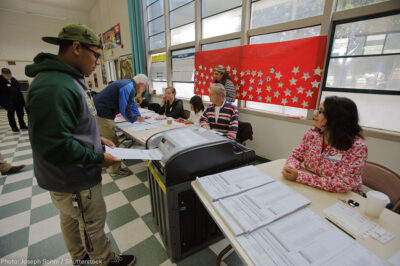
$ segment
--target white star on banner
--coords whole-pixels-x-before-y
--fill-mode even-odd
[[[250,75],[251,72],[248,68],[246,71],[246,75]]]
[[[242,71],[240,73],[241,78],[242,77],[243,77],[245,73]]]
[[[252,72],[252,76],[254,77],[257,73],[254,69]]]
[[[206,65],[204,68],[204,71],[208,70],[207,69]]]
[[[238,84],[236,87],[237,92],[238,90],[239,92],[240,87]]]
[[[265,97],[266,101],[267,102],[271,102],[272,98],[270,96],[266,96],[268,97]]]
[[[194,81],[197,82],[198,80],[196,77]]]
[[[274,93],[274,97],[279,98],[280,94],[279,91],[275,91]]]
[[[247,94],[247,91],[243,91],[242,94],[243,99]]]
[[[262,101],[262,97],[260,96],[258,96],[258,101]]]
[[[304,72],[302,78],[306,81],[309,77],[310,79],[309,73],[308,72]]]
[[[239,98],[240,97],[240,93],[237,93],[236,96],[236,98]]]
[[[284,86],[283,82],[279,82],[278,85],[278,87],[283,88],[283,84]]]
[[[308,102],[304,101],[303,102],[301,105],[304,107],[302,108],[306,108],[308,106]]]
[[[292,85],[296,85],[297,79],[296,80],[293,76],[291,80],[289,80],[291,86]]]
[[[286,105],[287,103],[287,99],[285,98],[283,98],[281,102],[282,105]]]
[[[269,86],[267,86],[266,89],[269,93],[270,92],[272,88]]]
[[[204,73],[201,73],[200,77],[201,75],[202,79],[204,77]]]
[[[263,73],[264,72],[259,71],[258,73],[258,77],[262,77]]]
[[[201,89],[201,93],[204,94],[204,89]]]
[[[279,81],[280,79],[283,75],[279,72],[281,71],[277,72],[275,75],[275,79],[276,77]]]
[[[210,78],[208,77],[210,76],[206,75],[206,79]]]
[[[202,69],[202,65],[200,65],[199,67],[200,71]]]
[[[260,79],[258,83],[258,85],[263,85],[263,80]]]
[[[292,97],[292,101],[293,103],[297,103],[298,102],[298,98],[299,97],[296,96]]]
[[[200,89],[196,88],[196,92],[200,91],[198,90]]]
[[[315,79],[312,83],[311,81],[312,87],[313,88],[318,88],[319,87],[319,83],[321,83],[316,80]]]
[[[318,75],[321,76],[322,69],[318,66],[315,70],[314,68],[314,75]]]
[[[238,77],[236,75],[234,79],[236,81],[238,81]]]
[[[285,93],[285,96],[290,96],[291,94],[291,90],[290,90],[287,88],[284,93]]]
[[[232,75],[236,75],[237,71],[236,69],[233,69],[232,73],[234,74]]]
[[[254,79],[252,78],[249,80],[250,84],[253,84],[254,83]]]
[[[196,75],[200,74],[198,73],[200,72],[196,71]]]
[[[253,99],[253,95],[249,95],[248,97],[251,101]]]
[[[241,80],[241,85],[244,85],[245,84],[245,80]]]
[[[206,81],[203,81],[203,85],[207,84],[206,83]]]
[[[247,89],[250,91],[254,90],[253,89],[253,87],[251,86]]]
[[[300,87],[297,88],[299,95],[301,93],[302,94],[304,90],[304,88],[300,86]]]
[[[211,73],[213,72],[213,68],[210,67],[209,70],[210,74]]]
[[[256,92],[259,94],[261,93],[261,88],[257,88]]]
[[[226,69],[228,70],[226,71],[230,71],[231,67],[228,65]]]
[[[273,74],[275,71],[275,69],[274,68],[270,68],[270,69],[269,73]]]
[[[200,80],[199,79],[198,84],[201,85],[202,81]]]
[[[210,82],[209,84],[210,88],[211,86],[213,83],[214,82]]]
[[[299,72],[299,67],[294,67],[292,71],[295,75]]]
[[[310,90],[309,90],[305,93],[307,94],[306,97],[312,97],[312,95],[314,92]]]

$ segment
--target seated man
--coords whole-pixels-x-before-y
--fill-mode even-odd
[[[226,90],[222,84],[216,83],[218,84],[212,84],[210,88],[210,100],[212,103],[207,108],[203,114],[200,119],[200,126],[217,131],[221,133],[225,136],[235,141],[238,130],[238,124],[239,116],[238,111],[236,106],[229,102],[225,101],[226,94]]]
[[[118,147],[118,139],[115,132],[115,124],[114,119],[119,112],[128,121],[132,123],[136,121],[143,122],[146,117],[142,117],[134,100],[137,91],[144,91],[148,85],[148,79],[146,75],[142,74],[138,74],[132,79],[126,79],[115,81],[104,89],[94,97],[94,103],[97,111],[99,131],[101,136],[111,140]],[[111,176],[127,176],[133,173],[127,169],[121,169],[121,163],[119,162],[114,164],[109,168]]]

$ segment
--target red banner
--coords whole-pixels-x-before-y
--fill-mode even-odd
[[[252,101],[310,109],[315,109],[320,86],[326,47],[326,36],[320,36],[296,40],[283,42],[264,44],[248,45],[223,49],[208,51],[195,52],[195,94],[208,95],[210,84],[215,81],[213,68],[218,65],[222,65],[227,69],[236,88],[236,99]]]

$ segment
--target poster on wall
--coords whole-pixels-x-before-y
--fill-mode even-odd
[[[107,85],[106,69],[105,67],[104,60],[101,60],[101,70],[103,85]]]
[[[121,79],[128,79],[133,78],[133,70],[132,59],[132,55],[130,54],[128,55],[120,56],[119,61],[120,63]]]
[[[117,46],[121,45],[120,25],[119,22],[118,24],[108,30],[104,33],[103,34],[102,38],[103,42],[103,48],[106,50],[113,48]]]
[[[93,74],[95,87],[98,88],[98,85],[97,74],[95,73]]]

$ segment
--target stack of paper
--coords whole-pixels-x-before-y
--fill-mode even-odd
[[[116,148],[111,148],[107,146],[106,147],[106,152],[112,155],[117,158],[122,159],[132,159],[153,160],[161,160],[162,158],[162,154],[160,150],[158,149],[142,150],[144,149],[136,149]]]
[[[257,230],[249,234],[242,235],[237,238],[239,242],[256,265],[362,265],[386,265],[383,261],[351,239],[345,234],[318,216],[308,209],[302,209]]]
[[[222,213],[225,220],[237,236],[238,235],[251,232],[301,208],[311,203],[310,201],[281,182],[272,182],[231,197],[225,198],[213,203],[214,205],[220,213]]]
[[[243,192],[248,190],[275,181],[273,179],[254,166],[253,165],[227,171],[216,174],[205,176],[197,179],[200,185],[207,194],[212,201],[214,201]]]

